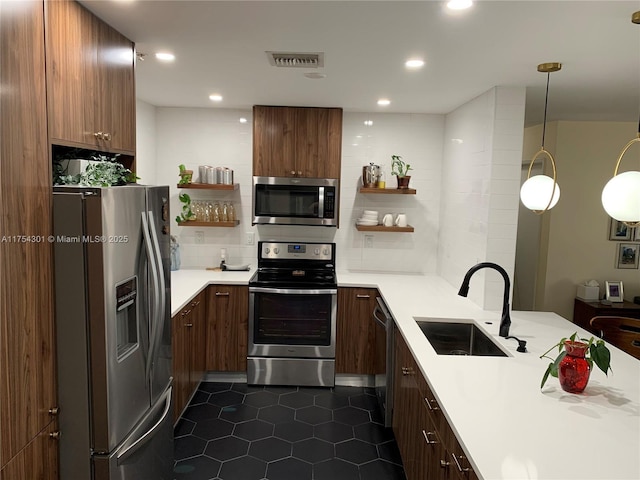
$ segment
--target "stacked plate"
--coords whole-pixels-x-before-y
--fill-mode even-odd
[[[378,225],[378,211],[373,211],[365,210],[362,217],[357,219],[357,225],[369,226],[373,226]]]

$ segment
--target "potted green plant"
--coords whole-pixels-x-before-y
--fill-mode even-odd
[[[180,176],[179,185],[186,185],[191,183],[193,175],[193,171],[191,170],[187,170],[184,164],[180,164],[182,165],[179,165],[179,174]]]
[[[407,174],[409,170],[412,170],[411,165],[403,161],[401,156],[396,155],[392,155],[392,175],[395,175],[397,178],[398,189],[407,189],[411,177]]]
[[[540,358],[547,358],[554,361],[548,365],[543,377],[539,388],[543,388],[549,376],[558,378],[562,389],[570,393],[580,393],[585,389],[594,363],[607,375],[610,369],[610,352],[603,340],[599,339],[594,341],[594,337],[588,338],[577,338],[577,331],[568,338],[563,338],[543,354]],[[557,347],[559,353],[555,359],[547,355]]]
[[[98,187],[106,187],[122,185],[129,183],[135,183],[139,178],[132,172],[117,161],[119,154],[111,156],[97,152],[93,152],[88,159],[76,158],[68,158],[62,157],[55,159],[53,163],[54,185],[74,185]],[[69,174],[69,162],[76,162],[76,171],[81,170],[77,173]],[[67,162],[64,166],[62,162]]]
[[[182,204],[182,210],[180,215],[176,216],[176,222],[179,223],[196,220],[196,214],[192,211],[191,206],[191,199],[189,195],[185,193],[181,193],[178,198]]]

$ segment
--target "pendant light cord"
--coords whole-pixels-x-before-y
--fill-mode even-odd
[[[545,141],[546,128],[547,110],[548,100],[549,86],[550,72],[547,72],[547,78],[546,89],[545,98],[544,117],[543,121],[542,142],[542,149],[544,149]],[[639,133],[640,131],[640,124],[639,126]]]

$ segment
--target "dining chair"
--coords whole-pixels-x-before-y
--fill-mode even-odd
[[[602,339],[635,357],[640,360],[640,319],[611,316],[597,316],[590,319],[590,324],[594,331],[596,331]]]

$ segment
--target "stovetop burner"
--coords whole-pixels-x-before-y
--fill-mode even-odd
[[[258,251],[258,269],[249,282],[249,286],[258,286],[280,288],[337,288],[337,283],[334,264],[335,258],[335,243],[324,243],[302,242],[297,243],[285,242],[259,242]]]

